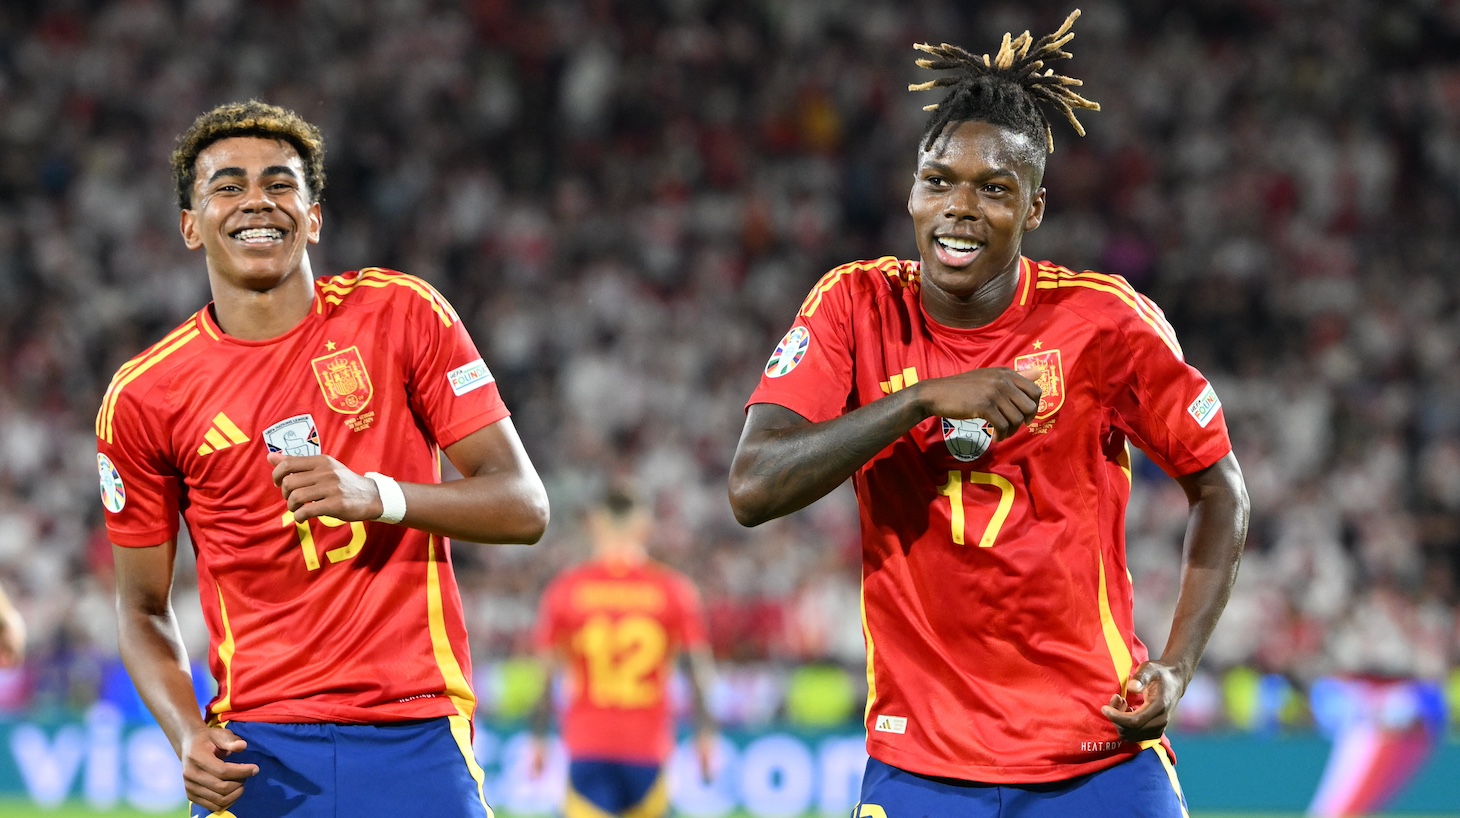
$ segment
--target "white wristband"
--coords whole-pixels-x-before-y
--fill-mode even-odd
[[[374,521],[392,524],[398,523],[404,518],[406,511],[406,503],[403,491],[393,478],[377,472],[367,472],[364,476],[370,479],[376,484],[383,508],[383,513]]]

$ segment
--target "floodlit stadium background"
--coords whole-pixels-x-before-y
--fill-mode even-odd
[[[216,103],[255,96],[293,108],[321,126],[328,140],[324,241],[312,254],[318,275],[377,264],[427,278],[456,305],[490,364],[553,501],[553,525],[538,547],[456,547],[482,703],[483,739],[505,805],[521,783],[507,749],[540,681],[522,661],[540,590],[555,571],[587,555],[576,514],[609,474],[632,473],[657,501],[656,555],[700,582],[723,675],[715,699],[740,777],[724,785],[726,804],[755,809],[756,763],[797,788],[760,812],[838,807],[855,761],[863,680],[854,507],[845,489],[790,519],[745,531],[729,515],[724,480],[750,389],[809,286],[832,265],[914,250],[904,204],[926,100],[903,90],[918,77],[911,43],[931,39],[990,49],[1005,31],[1052,31],[1071,4],[895,0],[481,0],[9,1],[0,10],[0,580],[23,608],[33,639],[25,668],[0,674],[0,797],[165,807],[177,803],[168,759],[117,666],[109,553],[98,501],[91,419],[112,371],[208,300],[202,262],[180,243],[166,160],[174,135]],[[1253,526],[1237,590],[1179,713],[1177,747],[1194,807],[1302,809],[1343,703],[1308,695],[1320,678],[1363,672],[1424,680],[1449,707],[1448,759],[1456,759],[1460,440],[1460,3],[1344,0],[1086,1],[1068,69],[1105,110],[1084,116],[1086,139],[1056,121],[1046,224],[1025,245],[1032,256],[1123,275],[1163,306],[1192,361],[1217,385],[1253,499]],[[1159,652],[1173,605],[1186,503],[1179,488],[1147,463],[1139,468],[1128,533],[1140,635]],[[1460,811],[1458,789],[1422,775],[1400,808]],[[176,592],[191,656],[204,656],[206,639],[186,570]],[[1246,763],[1242,804],[1199,782]],[[1271,766],[1297,771],[1262,783]]]

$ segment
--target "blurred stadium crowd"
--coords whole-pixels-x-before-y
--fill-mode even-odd
[[[174,134],[216,103],[253,96],[293,108],[322,127],[328,145],[324,241],[313,253],[316,274],[383,265],[428,279],[452,300],[482,348],[553,499],[553,526],[537,547],[455,547],[483,689],[526,647],[541,588],[556,571],[588,554],[576,515],[609,475],[632,474],[657,501],[656,554],[701,583],[726,681],[720,714],[732,720],[768,719],[785,708],[785,675],[807,661],[860,670],[857,520],[846,489],[794,517],[746,531],[729,514],[724,481],[749,391],[808,288],[830,267],[854,259],[915,253],[904,207],[926,100],[908,94],[917,40],[992,47],[1004,31],[1053,31],[1071,4],[910,0],[114,0],[19,0],[0,7],[0,580],[20,602],[34,639],[26,669],[0,678],[0,708],[77,708],[97,696],[116,654],[108,552],[97,495],[92,417],[113,370],[209,300],[204,269],[178,238],[167,160]],[[1454,0],[1093,1],[1084,3],[1069,70],[1105,110],[1087,116],[1083,140],[1056,121],[1046,224],[1025,245],[1033,257],[1124,275],[1164,307],[1193,362],[1217,385],[1253,499],[1253,526],[1238,586],[1182,715],[1192,725],[1241,721],[1223,705],[1222,680],[1275,674],[1298,686],[1340,672],[1447,679],[1460,654],[1457,602],[1460,531],[1460,7]],[[1130,517],[1130,558],[1141,634],[1158,652],[1173,608],[1186,503],[1177,485],[1144,463]],[[176,589],[192,656],[207,650],[187,571]]]

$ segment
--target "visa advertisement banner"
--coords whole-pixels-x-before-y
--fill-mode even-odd
[[[79,719],[56,721],[0,720],[0,799],[17,798],[45,807],[82,802],[98,815],[123,807],[150,812],[179,814],[184,802],[179,763],[162,731],[154,723],[129,723],[115,707],[100,702]],[[670,766],[671,799],[678,815],[713,818],[741,811],[757,816],[846,816],[855,803],[866,758],[861,730],[853,729],[817,732],[786,729],[729,732],[720,738],[714,780],[702,782],[690,742],[680,744]],[[1292,734],[1219,733],[1174,735],[1181,784],[1194,811],[1303,811],[1312,803],[1331,758],[1332,743],[1315,733]],[[555,747],[541,776],[530,775],[531,737],[517,726],[477,725],[475,751],[485,771],[487,796],[495,808],[512,815],[553,814],[563,794],[567,758]],[[1450,771],[1460,768],[1460,743],[1453,739],[1443,740],[1388,807],[1388,813],[1460,814],[1460,792]],[[1232,786],[1239,770],[1242,786]]]

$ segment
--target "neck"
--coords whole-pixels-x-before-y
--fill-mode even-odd
[[[313,278],[306,255],[299,267],[272,286],[264,289],[254,289],[220,281],[218,277],[210,276],[212,288],[214,317],[223,332],[236,339],[250,341],[270,340],[287,333],[305,319],[313,305],[314,293]]]
[[[618,545],[609,547],[600,547],[598,551],[598,559],[606,564],[625,566],[635,566],[644,563],[647,558],[647,550],[640,545]]]
[[[975,329],[992,323],[1006,311],[1012,302],[1019,283],[1020,257],[1016,256],[1012,265],[979,284],[969,293],[954,293],[931,285],[927,278],[922,279],[921,302],[928,315],[941,325],[957,329]]]

